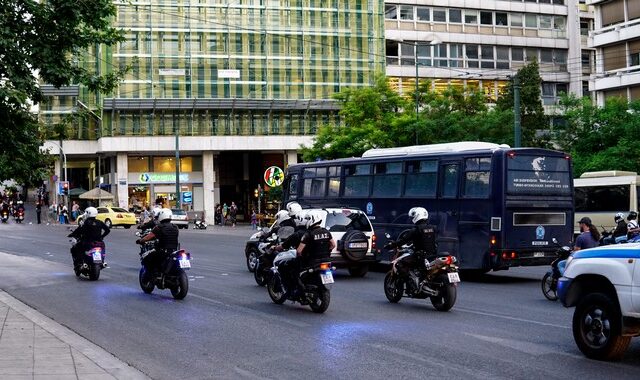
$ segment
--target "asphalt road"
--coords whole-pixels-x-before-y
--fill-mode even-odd
[[[539,281],[546,268],[524,268],[488,275],[478,282],[463,282],[458,289],[458,301],[451,313],[436,312],[428,301],[404,299],[398,304],[390,304],[383,295],[383,273],[370,273],[363,279],[351,279],[345,271],[338,271],[329,310],[321,316],[298,304],[273,305],[265,288],[258,287],[246,268],[243,253],[244,242],[251,232],[247,227],[219,227],[203,231],[181,230],[181,242],[193,255],[189,294],[184,301],[174,301],[167,289],[147,295],[140,290],[137,279],[139,264],[134,230],[115,229],[106,240],[110,269],[103,271],[98,283],[76,279],[71,269],[67,228],[62,226],[2,224],[0,231],[0,288],[85,337],[154,378],[160,379],[245,378],[297,379],[310,378],[380,379],[385,378],[421,379],[430,378],[472,379],[637,379],[640,372],[640,339],[634,340],[623,361],[616,363],[597,362],[584,358],[575,346],[570,327],[573,310],[546,300],[540,292]]]

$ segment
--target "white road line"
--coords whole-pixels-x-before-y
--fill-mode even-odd
[[[571,327],[569,326],[560,325],[538,321],[522,318],[498,314],[479,311],[457,307],[452,310],[454,311],[458,311],[473,314],[486,316],[516,321],[527,323],[535,324],[547,327],[553,327],[563,329],[571,329]]]

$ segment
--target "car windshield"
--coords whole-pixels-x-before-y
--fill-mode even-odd
[[[113,208],[111,209],[115,212],[123,213],[127,213],[130,212],[122,208]]]
[[[186,212],[184,210],[178,209],[173,209],[171,210],[173,215],[186,215]]]
[[[334,211],[328,213],[325,227],[330,231],[335,232],[344,232],[351,228],[365,232],[368,232],[372,231],[371,226],[367,218],[363,213],[344,211]]]

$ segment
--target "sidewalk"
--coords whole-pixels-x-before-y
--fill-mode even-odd
[[[71,379],[75,380],[130,379],[148,379],[148,377],[134,368],[123,362],[101,348],[47,317],[4,292],[0,289],[0,378],[4,380],[40,379],[62,380]]]

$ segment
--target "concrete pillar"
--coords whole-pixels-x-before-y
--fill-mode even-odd
[[[126,153],[118,153],[116,159],[116,181],[117,191],[116,198],[118,206],[122,208],[128,209],[128,157]]]
[[[216,168],[214,165],[214,152],[210,151],[205,151],[202,156],[203,166],[202,168],[203,172],[203,193],[204,213],[207,223],[214,223],[215,204],[217,199],[219,199],[215,192],[216,178]]]
[[[293,150],[289,151],[285,151],[285,156],[284,169],[290,165],[292,165],[298,163],[297,156],[297,151]]]
[[[583,97],[582,88],[582,63],[581,58],[582,48],[581,43],[582,37],[580,33],[580,28],[579,5],[577,1],[568,6],[567,24],[566,26],[569,43],[569,48],[567,56],[567,70],[569,73],[570,80],[569,87],[569,92],[574,94],[579,97]]]

